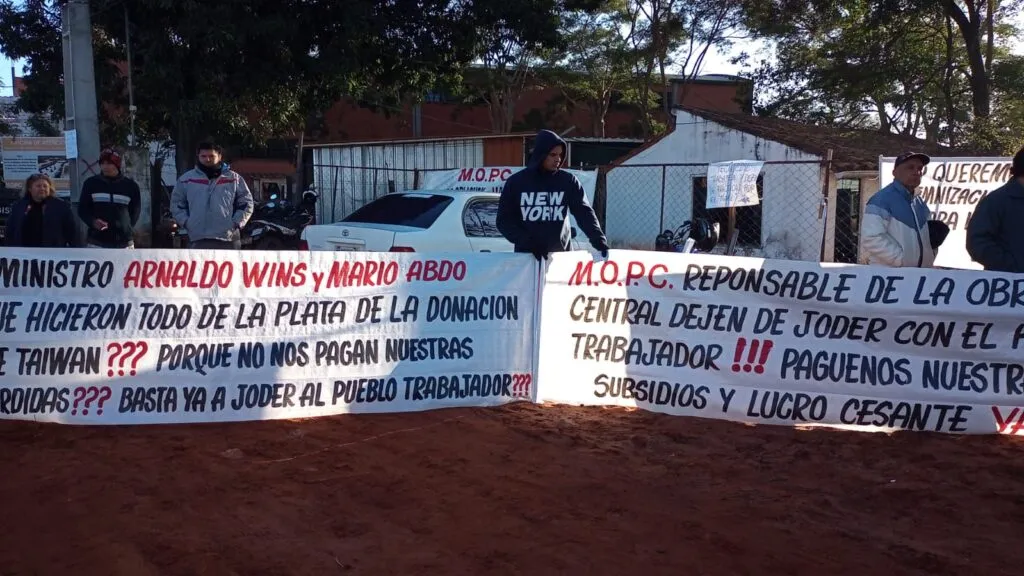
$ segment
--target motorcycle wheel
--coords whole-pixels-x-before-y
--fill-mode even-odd
[[[258,250],[276,251],[285,249],[285,244],[282,239],[272,236],[268,236],[259,240],[252,245],[253,249]]]

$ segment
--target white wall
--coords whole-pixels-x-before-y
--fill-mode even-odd
[[[453,139],[453,140],[406,142],[318,147],[313,149],[313,165],[314,184],[320,195],[317,223],[330,223],[338,221],[363,205],[389,192],[389,181],[394,181],[394,191],[410,190],[414,187],[415,169],[448,169],[483,165],[484,145],[482,139]]]
[[[755,137],[677,110],[675,130],[660,141],[609,171],[607,177],[606,232],[614,247],[653,248],[655,238],[662,229],[675,227],[691,217],[693,177],[706,175],[707,163],[743,159],[776,162],[821,161],[818,157],[776,142]],[[824,170],[819,163],[800,164],[768,164],[763,167],[762,247],[740,247],[738,254],[773,258],[819,261],[824,220],[819,219]],[[669,166],[664,168],[664,222],[661,222],[662,164],[695,164],[691,166]]]

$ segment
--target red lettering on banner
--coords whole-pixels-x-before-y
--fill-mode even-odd
[[[471,168],[465,168],[461,169],[457,178],[458,181],[464,181],[472,179],[473,169]]]
[[[674,287],[658,277],[668,273],[668,267],[663,264],[655,264],[648,269],[644,263],[636,261],[629,261],[625,267],[625,276],[620,280],[622,269],[619,264],[613,261],[606,261],[602,262],[595,278],[594,271],[595,262],[578,262],[568,282],[569,285],[585,285],[589,286],[598,285],[638,286],[641,281],[645,281],[652,287],[658,289]]]
[[[991,409],[997,425],[997,430],[999,434],[1019,435],[1024,431],[1024,412],[1018,407],[1013,408],[1008,415],[1004,418],[1000,408],[992,405]]]
[[[327,277],[327,288],[375,286],[388,286],[394,284],[397,279],[399,271],[397,262],[357,261],[335,261]]]
[[[135,260],[130,263],[124,277],[124,288],[210,288],[214,287],[227,288],[230,284],[233,277],[233,264],[229,261],[220,262],[214,261],[169,261]]]
[[[446,282],[451,280],[458,281],[462,281],[465,277],[467,268],[464,261],[458,261],[454,262],[447,260],[436,261],[436,260],[419,260],[412,263],[406,275],[406,282],[412,282],[416,281],[423,282]]]
[[[242,262],[244,287],[302,287],[307,281],[307,265],[303,262],[298,263],[278,262]]]

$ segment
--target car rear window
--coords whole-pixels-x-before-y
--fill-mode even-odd
[[[423,229],[429,228],[453,200],[450,196],[431,194],[399,194],[387,194],[365,205],[343,219],[343,222],[351,222],[408,226]]]

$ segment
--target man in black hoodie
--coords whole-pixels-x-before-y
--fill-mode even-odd
[[[534,149],[525,168],[509,177],[504,185],[500,198],[496,224],[503,236],[513,244],[516,252],[531,253],[540,261],[553,252],[567,251],[571,250],[571,236],[568,218],[570,212],[590,241],[592,246],[607,259],[609,247],[604,233],[579,181],[571,173],[560,170],[566,151],[566,142],[552,131],[542,130],[537,135]]]
[[[125,249],[134,248],[133,232],[141,211],[141,195],[138,185],[132,180],[123,176],[121,172],[121,156],[110,148],[101,153],[99,160],[101,174],[90,177],[83,183],[78,210],[79,216],[88,228],[87,244],[91,247]]]

